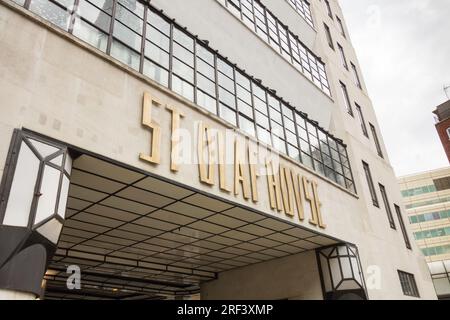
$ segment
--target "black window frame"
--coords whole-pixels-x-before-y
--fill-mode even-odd
[[[356,65],[352,62],[350,60],[350,63],[353,75],[355,81],[355,85],[360,89],[362,90],[362,86],[358,71]]]
[[[369,122],[369,126],[371,130],[372,135],[377,151],[378,156],[379,156],[384,159],[384,155],[382,150],[381,147],[380,141],[379,141],[377,132],[375,127],[373,124]]]
[[[333,20],[333,15],[330,2],[328,0],[324,0],[325,4],[327,8],[327,12],[329,17]]]
[[[404,271],[398,270],[397,270],[399,278],[403,293],[406,296],[420,298],[420,296],[416,281],[415,280],[415,276],[412,274]]]
[[[358,116],[358,117],[360,121],[362,131],[364,136],[368,138],[369,138],[368,130],[366,124],[364,116],[362,110],[361,106],[359,104],[355,102],[355,106]]]
[[[404,238],[406,248],[410,250],[412,249],[411,245],[404,221],[401,210],[400,206],[394,203],[394,207],[396,212],[398,221]]]
[[[383,201],[386,213],[387,213],[388,220],[389,224],[392,229],[396,230],[396,227],[390,204],[389,201],[389,199],[387,195],[386,188],[383,184],[379,183],[378,183],[380,191]]]
[[[341,34],[346,40],[346,37],[347,39],[346,34],[343,23],[339,16],[337,15],[336,14],[336,19],[340,28]]]
[[[375,187],[370,169],[370,167],[368,163],[364,161],[362,161],[364,171],[371,196],[372,202],[374,206],[378,208],[380,207],[379,204],[378,198]]]
[[[334,50],[335,50],[334,43],[332,38],[331,31],[328,25],[324,22],[324,28],[325,32],[329,47]]]
[[[354,117],[353,108],[352,108],[348,92],[347,86],[341,81],[339,81],[340,83],[341,90],[344,100],[344,101],[346,104],[347,113],[351,116]]]
[[[349,71],[349,67],[348,64],[344,50],[343,46],[339,43],[337,42],[338,49],[341,60],[341,62],[344,68],[348,71]]]

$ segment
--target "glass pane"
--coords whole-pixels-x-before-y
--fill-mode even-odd
[[[216,100],[199,90],[197,92],[197,104],[201,106],[210,112],[214,114],[217,114],[216,107]]]
[[[69,24],[70,20],[70,16],[69,12],[56,5],[52,3],[47,0],[32,0],[30,4],[30,10],[52,23],[63,29],[67,31]],[[73,1],[67,1],[67,6],[73,6]]]
[[[210,65],[206,63],[200,59],[197,59],[197,71],[201,73],[210,79],[215,81],[215,73],[214,68]]]
[[[45,158],[61,150],[57,148],[48,144],[32,139],[29,139],[29,140],[36,149],[40,155],[44,158]]]
[[[119,3],[123,4],[124,6],[125,7],[141,18],[143,18],[144,7],[139,1],[135,0],[119,0]]]
[[[194,70],[190,67],[188,66],[184,63],[175,58],[174,57],[172,66],[173,68],[173,72],[180,76],[182,78],[186,80],[191,83],[195,82],[194,81]]]
[[[94,5],[98,8],[104,11],[110,15],[112,14],[112,9],[114,0],[89,0],[87,1]]]
[[[173,46],[173,55],[190,66],[194,67],[193,66],[194,57],[192,52],[179,45],[176,43],[174,43]]]
[[[95,28],[78,18],[75,21],[74,27],[73,34],[84,41],[97,48],[104,52],[106,52],[108,38],[106,34]]]
[[[43,177],[40,192],[42,195],[39,197],[34,224],[37,224],[42,221],[51,216],[55,213],[56,204],[58,193],[59,182],[61,174],[61,172],[52,167],[46,165],[43,172]]]
[[[116,21],[114,25],[114,31],[113,33],[115,37],[121,41],[135,50],[139,52],[141,51],[142,39],[139,35],[134,32],[121,23],[120,22]]]
[[[201,45],[197,45],[196,49],[197,51],[197,56],[202,59],[206,62],[210,64],[210,65],[214,65],[214,55],[208,50],[202,46]]]
[[[18,4],[22,6],[24,5],[25,1],[26,0],[11,0]]]
[[[24,227],[27,226],[32,202],[34,195],[34,190],[40,164],[39,160],[27,145],[23,142],[22,142],[20,151],[9,196],[3,224],[5,225],[20,226]]]
[[[143,71],[144,75],[148,76],[162,85],[166,87],[168,87],[168,72],[164,69],[158,66],[150,61],[146,59],[144,61]]]
[[[163,50],[151,43],[147,41],[146,40],[145,49],[145,56],[149,58],[167,69],[169,68],[169,54]]]
[[[173,34],[174,39],[177,43],[181,45],[187,49],[191,51],[193,51],[193,47],[194,43],[193,39],[182,31],[174,27]]]
[[[170,45],[170,41],[168,37],[156,29],[149,25],[146,31],[146,38],[166,51],[169,52]]]
[[[239,125],[242,130],[250,135],[255,136],[255,127],[253,122],[244,117],[240,116],[239,119]]]
[[[220,117],[232,124],[235,125],[236,125],[236,112],[235,112],[232,110],[221,104],[220,107]]]
[[[212,96],[215,96],[216,94],[216,90],[215,83],[211,81],[207,78],[201,75],[202,74],[197,74],[197,86],[204,91]]]
[[[111,56],[117,59],[133,68],[137,70],[139,70],[140,58],[140,56],[135,52],[118,42],[117,41],[113,41],[111,51]]]
[[[194,100],[193,87],[192,85],[176,76],[172,76],[172,90],[188,99],[188,100],[192,101]]]
[[[258,139],[263,142],[269,145],[271,145],[271,137],[270,132],[259,126],[257,128]]]
[[[68,178],[64,174],[61,188],[59,201],[57,213],[60,217],[64,218],[67,204],[69,186],[70,182]]]
[[[55,244],[58,242],[59,236],[62,229],[62,224],[55,219],[52,219],[52,220],[48,222],[42,226],[37,229],[38,232]]]
[[[100,10],[85,0],[80,0],[79,7],[77,13],[82,17],[93,24],[97,26],[104,31],[109,33],[110,26],[111,22],[111,17]],[[75,29],[74,32],[75,34]]]

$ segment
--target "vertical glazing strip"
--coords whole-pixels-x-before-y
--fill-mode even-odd
[[[113,3],[111,15],[111,21],[108,38],[106,54],[111,55],[111,50],[113,38],[114,25],[115,21],[116,12],[117,4],[118,0],[114,0]]]
[[[194,103],[198,104],[197,103],[198,99],[197,95],[198,97],[197,76],[197,50],[198,40],[195,36],[193,39],[193,57],[194,55],[193,62],[194,75],[193,82],[194,90],[193,97]]]
[[[298,114],[294,107],[293,110],[293,120],[295,128],[295,132],[296,136],[297,144],[299,155],[299,160],[302,164],[303,162],[303,160],[301,148],[300,139],[298,130],[297,115]]]
[[[69,23],[68,32],[71,34],[73,34],[73,31],[75,22],[77,15],[79,4],[80,0],[75,0],[74,3],[74,5],[70,13],[70,19]]]
[[[143,68],[145,56],[144,54],[145,50],[147,26],[147,19],[149,7],[145,6],[144,6],[143,25],[142,33],[142,37],[140,57],[140,61],[139,72],[143,74]]]
[[[168,88],[171,89],[172,89],[173,77],[173,47],[174,29],[174,25],[173,20],[171,20],[170,25],[170,29],[169,48],[169,71]]]
[[[236,70],[235,66],[232,66],[233,70],[233,81],[235,97],[235,111],[236,121],[236,125],[238,128],[242,128],[240,126],[239,111],[238,102],[237,87],[236,74]]]
[[[219,96],[218,77],[218,58],[216,53],[213,54],[214,58],[214,71],[215,83],[216,101],[216,115],[220,116],[220,107]]]

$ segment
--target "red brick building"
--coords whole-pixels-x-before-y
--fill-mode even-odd
[[[450,99],[448,101],[438,106],[433,112],[437,117],[436,129],[437,129],[440,138],[448,159],[450,163]]]

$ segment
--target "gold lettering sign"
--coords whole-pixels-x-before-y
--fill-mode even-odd
[[[325,229],[326,227],[326,226],[323,222],[321,212],[321,202],[319,201],[318,192],[317,188],[318,188],[317,182],[314,181],[312,182],[314,199],[314,204],[316,208],[317,218],[318,223],[320,228]]]
[[[165,107],[172,113],[171,140],[171,171],[179,171],[179,150],[180,136],[179,131],[181,118],[185,116],[179,110],[175,108],[170,106]]]
[[[252,196],[252,201],[254,202],[258,202],[257,178],[259,177],[259,173],[257,163],[257,150],[255,145],[254,144],[250,144],[248,148],[249,164],[250,178],[251,182]]]
[[[220,189],[227,192],[231,192],[231,189],[227,186],[226,175],[226,169],[225,171],[226,163],[226,158],[224,141],[224,137],[222,132],[217,131],[218,154],[219,166],[219,185]]]
[[[235,151],[234,156],[235,154],[234,169],[234,194],[237,195],[239,194],[239,188],[241,183],[242,185],[243,192],[243,196],[246,200],[250,198],[250,189],[249,180],[244,167],[245,159],[242,158],[241,152],[241,148],[238,137],[235,140]]]
[[[274,170],[273,161],[271,160],[266,160],[266,167],[267,173],[266,171],[268,185],[270,205],[272,209],[275,209],[282,212],[281,193],[280,188],[279,179],[278,175],[274,174]]]
[[[214,162],[212,150],[212,142],[213,138],[212,135],[211,130],[208,126],[201,122],[200,121],[198,129],[198,153],[199,173],[201,182],[203,182],[210,185],[214,185]],[[209,162],[205,163],[205,149],[208,156],[208,161]]]
[[[302,221],[304,220],[304,213],[303,202],[301,192],[302,178],[300,174],[296,174],[294,180],[294,185],[295,197],[298,215],[299,220]]]
[[[197,149],[199,177],[200,182],[213,186],[215,185],[216,160],[218,167],[219,190],[228,193],[232,192],[236,196],[242,194],[243,199],[257,203],[260,198],[258,183],[260,175],[258,163],[258,144],[252,141],[240,138],[233,134],[233,145],[228,144],[234,154],[229,167],[233,166],[233,175],[234,181],[227,181],[226,145],[224,132],[212,129],[203,122],[198,122]],[[274,158],[266,157],[265,163],[270,209],[283,213],[290,219],[295,219],[296,214],[300,222],[305,221],[305,205],[310,206],[308,223],[325,230],[321,209],[322,204],[319,199],[318,185],[316,181],[311,180],[286,165],[275,164]],[[160,102],[146,92],[143,97],[142,114],[142,125],[151,131],[151,145],[149,154],[140,153],[139,158],[153,164],[160,164],[161,160],[160,152],[161,146],[161,126],[152,120],[152,105],[161,106]],[[171,106],[164,107],[171,113],[170,164],[170,169],[174,174],[180,170],[180,145],[181,137],[180,133],[181,121],[185,116],[180,110]]]
[[[293,217],[294,215],[294,198],[293,200],[294,194],[292,176],[291,170],[286,167],[280,166],[280,180],[282,197],[283,201],[284,211],[286,215]]]
[[[161,131],[160,126],[152,121],[152,104],[161,105],[161,103],[150,95],[148,92],[145,92],[143,97],[142,120],[142,125],[150,129],[152,133],[151,147],[150,156],[142,153],[140,155],[140,159],[155,164],[159,164],[160,162]]]

